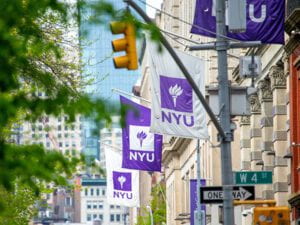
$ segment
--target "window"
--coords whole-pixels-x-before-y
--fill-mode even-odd
[[[32,131],[35,131],[35,125],[32,125]]]
[[[49,138],[49,134],[47,132],[45,136],[47,138]]]
[[[73,124],[71,127],[72,132],[73,131],[75,130],[75,126]]]
[[[90,191],[91,196],[93,196],[94,193],[94,189],[92,187]]]
[[[85,196],[89,195],[88,194],[88,189],[86,187],[85,192]]]
[[[66,138],[68,138],[68,133],[65,133],[64,136]]]
[[[93,217],[93,219],[96,219],[97,218],[97,214],[94,214]]]
[[[74,142],[72,142],[72,147],[76,147],[76,143]]]
[[[58,138],[61,138],[62,136],[62,134],[60,133],[58,133]]]
[[[120,206],[118,205],[115,207],[118,209],[120,209]]]
[[[35,138],[35,134],[32,134],[32,138]]]
[[[58,125],[58,130],[61,131],[61,125]]]
[[[97,204],[93,205],[93,209],[97,209],[97,205],[95,205]]]
[[[114,222],[114,221],[115,217],[114,219],[114,214],[110,214],[110,221],[113,222]]]
[[[59,142],[59,147],[62,147],[63,145],[63,143],[61,142]]]
[[[99,218],[102,222],[103,220],[103,215],[101,214],[99,214]]]
[[[105,194],[105,190],[103,188],[102,193],[103,197]]]
[[[96,189],[96,195],[99,196],[100,192],[99,194],[99,189]]]
[[[110,205],[110,209],[114,209],[114,205]]]
[[[61,122],[61,117],[58,117],[58,121]]]
[[[118,221],[118,223],[121,219],[121,218],[120,214],[116,214],[116,221]]]
[[[91,221],[91,214],[87,214],[87,221]]]
[[[68,130],[68,126],[65,126],[65,130],[67,131]]]
[[[46,148],[47,146],[49,149],[50,145],[50,142],[47,142],[46,144]]]
[[[101,204],[100,203],[98,207],[100,208],[98,209],[103,209],[103,205]]]
[[[65,201],[67,206],[71,206],[72,204],[71,197],[66,197]]]
[[[89,203],[87,206],[87,209],[91,209],[91,205]]]
[[[69,149],[68,151],[67,149],[65,152],[66,155],[69,155],[70,153]]]
[[[39,125],[38,128],[39,131],[42,131],[42,125]]]
[[[65,142],[65,147],[69,147],[69,142]]]

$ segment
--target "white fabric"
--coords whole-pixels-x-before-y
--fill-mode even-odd
[[[207,124],[206,117],[206,112],[194,91],[192,93],[192,102],[193,108],[192,112],[179,112],[175,110],[162,108],[161,102],[162,103],[160,83],[161,75],[168,77],[185,79],[185,78],[182,72],[166,49],[163,49],[163,52],[158,52],[156,44],[147,40],[147,48],[152,84],[151,93],[152,97],[151,124],[150,131],[154,133],[171,135],[180,137],[206,139],[208,138]],[[178,55],[196,83],[203,95],[205,94],[204,73],[204,61],[199,58],[189,55],[180,51],[176,50],[177,55]],[[168,87],[168,93],[173,93],[181,95],[182,91],[179,86],[174,84],[173,86]],[[188,126],[183,123],[183,117],[188,121],[191,121],[186,118],[193,118],[194,120],[193,126]],[[168,120],[163,115],[168,115]],[[174,104],[176,107],[176,99]],[[179,121],[177,125],[176,121]]]
[[[105,148],[106,163],[107,187],[107,200],[109,204],[121,205],[129,207],[139,207],[140,203],[139,196],[139,171],[135,170],[125,169],[121,167],[122,163],[122,157],[121,152],[118,152],[109,148]],[[115,190],[114,184],[113,173],[113,172],[124,173],[130,173],[131,175],[131,190],[127,191]]]

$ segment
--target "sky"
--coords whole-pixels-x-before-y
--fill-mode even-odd
[[[155,7],[156,8],[160,9],[160,7],[162,0],[147,0],[147,3]],[[148,15],[149,16],[153,18],[154,18],[155,13],[155,9],[152,8],[148,6],[146,6],[146,11]]]

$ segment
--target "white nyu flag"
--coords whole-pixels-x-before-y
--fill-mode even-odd
[[[148,40],[147,45],[150,63],[150,69],[152,80],[152,87],[151,91],[152,97],[152,102],[151,125],[150,131],[156,133],[189,138],[197,138],[206,139],[208,136],[206,121],[206,113],[200,101],[192,89],[189,83],[184,76],[180,69],[165,48],[163,52],[158,52],[156,44],[149,41]],[[204,61],[196,57],[187,54],[180,51],[175,51],[189,72],[202,93],[204,96]]]
[[[124,169],[121,167],[122,163],[121,151],[120,153],[106,147],[105,152],[106,161],[107,183],[107,197],[108,203],[112,204],[121,205],[129,207],[139,207],[139,171],[135,170]]]

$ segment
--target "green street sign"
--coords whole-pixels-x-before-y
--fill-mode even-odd
[[[242,171],[240,172],[234,172],[234,176],[235,184],[240,185],[245,185],[264,184],[272,184],[272,171]]]

